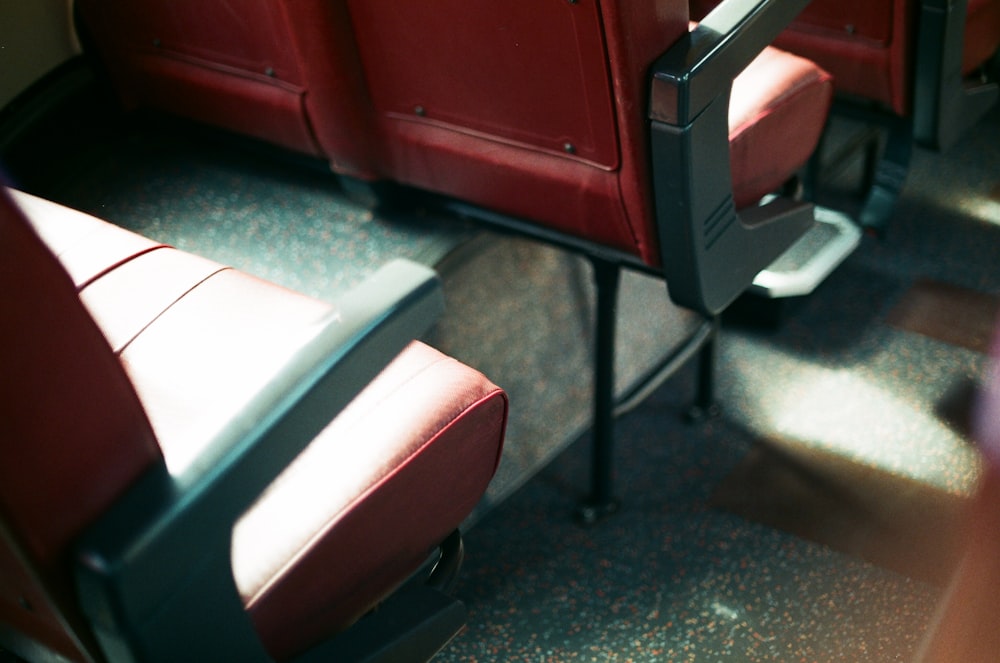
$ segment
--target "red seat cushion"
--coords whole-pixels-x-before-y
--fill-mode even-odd
[[[745,207],[778,188],[808,160],[825,125],[815,119],[825,117],[832,97],[833,83],[831,76],[808,60],[774,48],[767,48],[734,80],[729,110],[730,152],[734,197],[737,208]]]
[[[234,576],[266,646],[278,657],[291,654],[364,614],[426,559],[429,552],[458,526],[482,496],[499,460],[506,406],[505,394],[479,373],[417,342],[399,356],[306,450],[246,515],[233,533]],[[201,451],[199,443],[219,430],[234,409],[310,335],[311,324],[330,312],[327,306],[232,270],[223,270],[201,282],[149,324],[121,354],[160,441],[168,466],[179,471]],[[212,314],[224,305],[227,313],[224,319]],[[124,297],[118,288],[114,300],[120,305]]]

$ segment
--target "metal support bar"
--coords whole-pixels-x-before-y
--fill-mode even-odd
[[[596,319],[591,470],[591,491],[589,496],[577,509],[577,519],[584,524],[590,524],[617,511],[620,502],[613,496],[614,405],[615,328],[617,319],[617,303],[621,269],[618,264],[591,256],[596,290]]]
[[[621,502],[614,494],[615,419],[619,405],[614,393],[617,308],[622,265],[594,256],[589,256],[593,269],[596,292],[595,350],[590,492],[577,508],[576,517],[581,524],[590,525],[617,511]],[[634,390],[624,397],[630,403],[640,393],[646,393],[646,382],[661,382],[683,365],[694,352],[698,351],[698,372],[695,400],[688,412],[688,420],[702,420],[715,415],[718,411],[715,399],[715,378],[719,317],[708,318],[667,360],[659,370],[654,371]]]
[[[703,351],[706,344],[715,342],[718,326],[717,318],[705,318],[694,331],[689,334],[681,344],[652,368],[627,391],[616,398],[614,412],[616,417],[621,416],[635,407],[691,360],[697,354]],[[694,404],[706,404],[710,401],[714,403],[714,384],[708,386],[708,392],[702,391],[702,387],[698,387],[699,393]]]
[[[614,495],[613,482],[614,468],[615,417],[632,407],[699,353],[699,379],[695,401],[688,416],[697,409],[704,417],[716,413],[714,388],[715,350],[719,319],[707,315],[701,324],[674,350],[640,379],[638,383],[617,399],[614,392],[617,309],[621,270],[627,269],[663,277],[661,273],[640,262],[633,256],[520,219],[447,198],[433,198],[437,206],[462,218],[472,219],[500,230],[549,244],[587,258],[592,266],[596,292],[595,348],[593,382],[594,387],[593,404],[590,492],[579,504],[575,513],[577,521],[586,525],[593,524],[618,510],[620,502]]]
[[[711,319],[711,332],[700,349],[698,359],[698,373],[695,400],[687,414],[689,421],[700,421],[717,416],[719,409],[715,397],[715,381],[718,351],[718,334],[720,326],[720,317],[715,317]]]
[[[463,540],[460,532],[457,528],[440,545],[439,557],[432,570],[426,584],[431,587],[445,594],[451,594],[457,581],[460,569],[464,559],[465,552]]]

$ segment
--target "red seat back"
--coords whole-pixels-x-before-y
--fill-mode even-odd
[[[80,0],[76,5],[93,45],[102,59],[125,106],[154,108],[251,136],[306,154],[333,158],[337,172],[370,178],[375,161],[364,89],[344,3],[321,0],[241,0],[238,4],[208,0],[147,0],[139,4],[128,0]]]
[[[374,0],[348,2],[381,142],[384,146],[386,174],[392,179],[424,189],[458,197],[510,215],[542,221],[549,227],[637,255],[650,264],[658,263],[648,171],[647,72],[654,59],[688,30],[687,2],[513,2],[500,9],[493,5],[447,0],[429,12],[419,4]]]
[[[417,187],[462,198],[507,214],[545,221],[546,226],[635,254],[651,264],[658,262],[648,173],[647,70],[655,57],[687,31],[687,2],[577,2],[510,2],[500,11],[494,5],[448,0],[428,13],[420,4],[362,0],[348,3],[391,179]]]
[[[68,560],[75,537],[147,468],[162,461],[157,443],[124,370],[79,299],[72,282],[5,191],[0,191],[0,310],[4,311],[0,334],[0,365],[4,366],[0,394],[0,534],[0,622],[70,659],[78,659],[92,646],[77,612]]]

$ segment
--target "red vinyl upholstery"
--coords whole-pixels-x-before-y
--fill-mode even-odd
[[[418,6],[378,1],[348,3],[381,138],[386,148],[385,177],[424,189],[460,197],[492,209],[538,221],[557,229],[657,260],[651,225],[652,199],[648,179],[640,176],[649,162],[642,107],[637,105],[647,84],[644,70],[608,71],[609,51],[649,63],[687,28],[687,16],[681,3],[664,3],[656,15],[636,2],[602,34],[602,17],[595,3],[519,2],[506,5],[502,20],[483,5],[448,1],[435,12],[424,12]],[[635,120],[616,125],[617,115]],[[457,16],[461,30],[450,28]]]
[[[298,152],[329,158],[336,172],[371,178],[378,157],[371,138],[364,88],[344,3],[325,0],[243,0],[238,4],[213,0],[149,0],[138,4],[127,0],[83,0],[74,3],[86,29],[85,36],[100,52],[121,100],[129,108],[147,107],[162,110],[270,142]]]
[[[272,388],[275,374],[315,335],[320,322],[338,314],[335,308],[201,258],[144,239],[94,218],[24,194],[0,191],[0,286],[4,308],[2,411],[0,418],[0,626],[71,660],[102,659],[93,630],[73,591],[74,544],[142,476],[165,466],[182,484],[210,467],[215,452],[208,442],[225,437],[250,400]],[[325,428],[232,525],[231,564],[236,588],[265,647],[275,657],[286,658],[351,625],[405,580],[469,513],[481,497],[499,461],[507,410],[506,394],[479,373],[419,342],[413,342]]]
[[[748,207],[779,188],[807,161],[815,147],[823,128],[821,120],[831,100],[830,76],[811,62],[775,48],[767,48],[734,80],[729,109],[729,134],[734,197],[737,208]]]
[[[884,0],[876,2],[829,0],[813,0],[775,42],[779,47],[815,61],[832,74],[838,91],[878,101],[902,114],[906,109],[910,92],[905,73],[911,70],[911,49],[906,40],[899,37],[913,32],[914,13],[906,7],[914,3],[910,0]],[[692,12],[697,18],[707,14],[718,2],[714,0],[691,0]]]

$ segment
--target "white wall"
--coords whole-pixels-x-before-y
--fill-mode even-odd
[[[79,51],[70,19],[70,7],[72,0],[0,0],[0,108],[5,105],[34,81]]]

